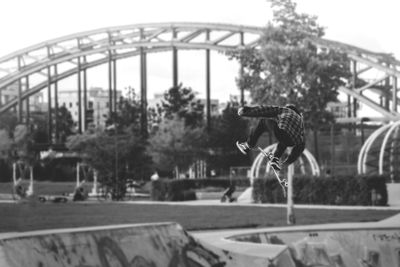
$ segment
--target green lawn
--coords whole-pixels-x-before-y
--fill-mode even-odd
[[[117,224],[159,222],[171,221],[180,223],[186,230],[212,229],[250,227],[282,226],[286,225],[286,209],[277,207],[272,208],[230,205],[216,206],[196,206],[153,204],[144,204],[110,203],[106,202],[100,203],[87,202],[77,203],[69,202],[65,204],[45,203],[35,203],[0,204],[0,232],[21,231],[89,226],[93,226]],[[335,210],[313,209],[295,209],[297,224],[301,225],[326,223],[378,221],[398,213],[400,211],[380,210]],[[68,192],[72,192],[75,186],[74,182],[57,183],[47,182],[35,182],[34,186],[35,194],[51,194],[56,195]],[[220,199],[222,188],[220,193],[212,189],[210,193],[206,190],[202,194],[202,199]],[[11,183],[0,183],[0,193],[7,194],[11,193]],[[88,189],[91,190],[91,184],[87,184]]]
[[[62,228],[105,225],[172,221],[181,224],[186,230],[214,229],[229,228],[282,226],[286,225],[286,209],[277,207],[259,207],[226,205],[220,206],[194,206],[178,205],[148,204],[105,203],[69,203],[63,204],[43,203],[0,204],[0,232],[24,231],[33,230]],[[344,222],[356,222],[377,221],[396,214],[400,211],[380,210],[336,210],[314,209],[296,209],[295,213],[298,225]]]

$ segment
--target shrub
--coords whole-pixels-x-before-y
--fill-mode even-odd
[[[318,177],[310,177],[304,176],[294,177],[293,184],[293,202],[300,204],[316,204],[339,205],[378,205],[383,206],[387,205],[387,193],[385,181],[386,177],[377,175],[373,176],[356,176]],[[253,198],[254,202],[269,203],[283,203],[286,201],[283,196],[280,186],[274,177],[269,177],[265,178],[259,178],[254,180],[253,191]],[[372,191],[374,191],[377,197],[374,204],[372,202]]]
[[[154,181],[152,181],[150,193],[152,200],[161,201],[173,201],[192,200],[196,199],[195,190],[208,187],[212,187],[221,188],[221,190],[225,189],[233,183],[237,186],[244,187],[250,186],[250,181],[246,178],[230,180],[229,178],[222,179],[220,178],[209,178],[205,179],[185,179],[177,180],[161,179]]]

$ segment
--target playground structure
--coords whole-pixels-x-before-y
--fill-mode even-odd
[[[33,189],[33,170],[31,166],[27,166],[21,161],[17,161],[13,163],[13,184],[12,193],[13,199],[20,199],[32,196],[34,192]],[[29,175],[29,179],[28,186],[26,186],[26,179],[23,179],[28,175]]]
[[[14,200],[20,200],[28,198],[35,196],[33,168],[24,162],[19,160],[13,163],[12,190],[12,196]],[[77,161],[76,168],[76,185],[74,191],[70,193],[66,193],[62,198],[65,198],[65,201],[60,202],[65,202],[67,198],[74,198],[74,197],[79,189],[81,194],[86,194],[84,187],[85,183],[89,180],[88,174],[90,167],[86,164]],[[98,189],[97,174],[94,170],[93,176],[92,189],[88,194],[90,196],[98,196]],[[37,197],[40,201],[44,202],[50,199],[54,199],[55,196],[43,195]],[[29,177],[27,180],[27,175]]]
[[[389,174],[391,183],[399,180],[400,168],[398,163],[400,158],[400,134],[399,130],[400,124],[400,120],[395,122],[384,125],[371,134],[362,147],[359,154],[357,168],[359,174]]]
[[[288,184],[287,189],[287,196],[285,191],[285,197],[287,197],[287,223],[290,224],[295,224],[294,206],[293,197],[293,178],[294,174],[310,174],[314,176],[320,176],[320,169],[318,164],[313,155],[306,149],[305,149],[302,154],[299,158],[295,163],[288,165],[287,170],[281,169],[280,179],[286,179]],[[271,167],[270,167],[268,159],[265,156],[266,154],[271,153],[275,150],[277,144],[273,144],[261,150],[264,150],[258,154],[254,160],[251,167],[249,179],[250,179],[250,187],[245,190],[238,198],[238,202],[247,203],[253,202],[252,198],[253,186],[254,179],[257,178],[267,177],[268,174],[275,175]],[[291,149],[289,147],[287,153],[290,153]]]
[[[320,169],[318,164],[316,160],[312,154],[306,149],[305,149],[302,154],[296,162],[287,167],[288,170],[282,169],[283,178],[289,177],[288,178],[289,187],[291,188],[291,184],[290,180],[294,173],[303,175],[308,174],[315,176],[320,176]],[[266,177],[270,174],[273,175],[272,169],[268,163],[268,160],[261,151],[256,157],[253,162],[249,172],[250,186],[238,199],[239,202],[251,202],[251,195],[254,178],[258,178]],[[277,144],[272,144],[262,150],[266,153],[272,153],[275,149]],[[290,153],[291,149],[289,147],[287,153]],[[288,199],[292,197],[288,193]]]
[[[45,195],[39,196],[39,200],[44,202],[58,197],[63,199],[62,203],[68,200],[66,199],[77,200],[85,200],[88,198],[96,198],[100,200],[111,200],[111,193],[105,186],[101,186],[98,180],[98,172],[86,163],[78,161],[76,163],[76,179],[75,186],[73,191],[64,193],[63,196]],[[22,161],[18,161],[13,164],[13,182],[12,195],[14,200],[19,200],[34,196],[35,197],[33,168]],[[41,153],[41,159],[50,158],[54,159],[67,157],[77,158],[77,154],[68,152],[58,152],[51,150],[49,151],[45,151]],[[135,184],[127,181],[125,196],[128,199],[139,197],[148,197],[148,194],[136,192]],[[88,183],[91,183],[91,189],[88,189]]]
[[[396,121],[382,126],[370,135],[362,147],[359,154],[357,165],[358,172],[359,174],[376,175],[386,175],[390,178],[386,185],[388,192],[388,201],[389,205],[400,205],[400,166],[399,162],[400,158],[400,121]]]
[[[296,174],[300,174],[304,175],[306,174],[310,174],[314,176],[320,176],[320,169],[318,164],[316,160],[312,154],[306,149],[305,149],[302,154],[299,158],[293,165],[294,170],[293,170]],[[265,166],[265,174],[270,173],[270,167],[268,163],[268,160],[264,157],[262,153],[259,153],[253,162],[250,171],[250,176],[251,184],[253,184],[254,178],[259,177],[263,177],[264,175],[262,172]],[[273,144],[263,149],[267,153],[272,153],[275,149],[277,144]],[[291,149],[289,147],[287,153],[290,153]]]

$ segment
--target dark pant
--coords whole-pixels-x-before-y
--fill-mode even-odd
[[[290,164],[296,160],[301,154],[305,148],[304,144],[295,145],[288,134],[284,131],[278,127],[276,121],[272,120],[264,119],[260,119],[258,123],[250,132],[247,142],[250,147],[254,147],[256,144],[259,138],[263,133],[269,129],[273,131],[276,138],[277,138],[278,142],[277,146],[274,152],[274,157],[281,158],[287,147],[293,147],[291,154],[288,157],[285,163]]]

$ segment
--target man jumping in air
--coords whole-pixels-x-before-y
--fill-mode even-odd
[[[285,107],[271,106],[258,106],[252,107],[244,106],[238,109],[238,116],[249,117],[259,117],[261,118],[255,128],[251,129],[250,134],[246,142],[241,143],[237,142],[236,144],[238,148],[243,154],[247,154],[256,144],[259,137],[270,127],[271,127],[278,142],[277,146],[274,152],[274,157],[271,161],[271,167],[277,171],[281,171],[281,164],[280,159],[287,147],[293,147],[291,153],[282,164],[285,165],[289,165],[295,161],[302,153],[305,148],[304,125],[303,116],[294,105],[288,103]]]

